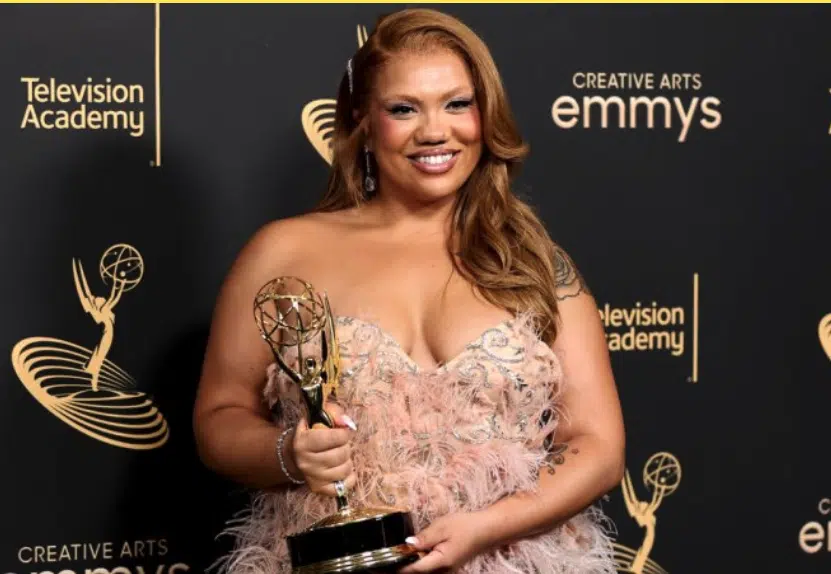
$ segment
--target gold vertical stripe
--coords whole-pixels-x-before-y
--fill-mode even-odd
[[[693,352],[692,354],[693,362],[692,383],[698,383],[699,358],[699,349],[698,345],[699,341],[699,274],[694,272],[693,279]]]
[[[155,3],[155,103],[156,111],[155,115],[156,125],[156,149],[155,166],[160,168],[161,164],[161,106],[160,63],[160,2]]]

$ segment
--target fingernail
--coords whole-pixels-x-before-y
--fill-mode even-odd
[[[357,431],[357,426],[355,422],[347,415],[343,415],[342,419],[347,426],[354,431]]]
[[[417,539],[417,538],[410,536],[412,537],[407,537],[405,540],[406,543],[412,546],[417,546],[419,543]]]

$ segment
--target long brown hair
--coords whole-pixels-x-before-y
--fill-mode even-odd
[[[473,78],[476,100],[482,119],[483,151],[482,158],[456,197],[453,215],[453,233],[447,245],[457,271],[473,283],[486,300],[513,313],[531,313],[536,320],[543,339],[550,343],[557,335],[557,316],[555,246],[532,209],[511,192],[511,181],[528,152],[528,147],[521,137],[510,109],[500,76],[488,48],[474,32],[454,17],[429,9],[405,9],[379,19],[373,31],[352,59],[352,91],[347,73],[339,85],[332,137],[333,157],[327,191],[315,210],[332,211],[354,207],[367,200],[362,183],[364,177],[362,151],[366,132],[367,112],[374,77],[382,65],[396,54],[406,50],[423,51],[438,48],[450,49],[465,61]]]

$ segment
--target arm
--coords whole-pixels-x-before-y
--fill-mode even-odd
[[[253,301],[258,289],[267,281],[277,274],[284,263],[274,249],[275,245],[286,246],[281,252],[291,251],[280,223],[272,223],[259,230],[245,246],[234,263],[220,290],[214,313],[193,413],[193,426],[199,455],[204,464],[216,472],[244,485],[256,488],[269,488],[290,482],[280,469],[275,449],[281,430],[272,423],[262,395],[267,365],[274,360],[267,344],[262,340],[253,316]],[[293,464],[294,456],[284,456],[289,472],[296,477],[302,476]],[[284,450],[290,449],[292,440],[285,440]]]
[[[549,458],[549,466],[541,469],[538,493],[520,494],[505,498],[484,511],[487,524],[486,533],[488,547],[500,546],[550,529],[577,514],[620,483],[624,470],[624,431],[621,411],[611,368],[605,336],[594,299],[569,257],[557,248],[557,293],[560,318],[560,330],[553,347],[562,364],[566,389],[562,400],[568,416],[559,426]]]
[[[618,484],[624,473],[624,432],[621,412],[611,368],[605,336],[595,302],[573,264],[564,252],[557,250],[557,294],[560,318],[560,329],[553,347],[562,365],[566,387],[562,401],[568,416],[558,427],[547,466],[541,468],[538,491],[534,493],[519,493],[505,498],[479,512],[442,517],[418,534],[414,544],[420,550],[433,550],[418,562],[401,571],[406,574],[433,571],[449,565],[457,566],[479,553],[549,530],[576,515]]]
[[[124,283],[120,283],[116,278],[111,281],[113,281],[109,297],[104,307],[111,309],[117,305],[124,290]]]

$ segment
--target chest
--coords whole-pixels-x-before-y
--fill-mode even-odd
[[[464,345],[464,349],[442,365],[430,368],[419,367],[391,336],[373,322],[354,317],[339,316],[336,320],[339,355],[339,380],[334,397],[367,436],[383,436],[382,444],[393,437],[388,434],[406,431],[419,440],[451,436],[464,442],[476,442],[495,438],[524,439],[551,410],[559,395],[562,372],[558,358],[551,348],[536,337],[530,317],[519,316],[489,327]],[[283,372],[276,368],[265,392],[270,404],[289,396],[299,405],[299,389]],[[290,347],[284,359],[290,364],[296,364],[297,351]],[[309,357],[320,351],[319,346],[312,341],[303,353]]]
[[[449,433],[464,441],[492,438],[523,437],[529,422],[538,419],[543,411],[551,406],[550,400],[559,381],[558,363],[551,350],[537,342],[513,319],[487,329],[466,344],[464,350],[439,367],[424,369],[415,364],[392,338],[375,324],[353,317],[338,317],[341,366],[341,377],[337,396],[342,405],[364,425],[369,425],[372,432],[393,428],[405,428],[423,437],[433,437]]]
[[[457,356],[468,343],[487,329],[508,318],[510,314],[486,301],[454,267],[449,254],[441,242],[420,240],[407,243],[360,242],[360,247],[348,241],[327,253],[327,264],[311,266],[307,273],[320,279],[312,281],[328,291],[334,314],[339,316],[358,317],[372,321],[382,329],[412,363],[423,369],[435,368]]]

